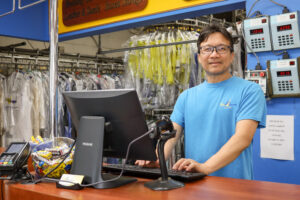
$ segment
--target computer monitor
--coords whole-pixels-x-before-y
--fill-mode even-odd
[[[118,89],[114,90],[80,91],[71,91],[62,93],[71,115],[72,121],[77,132],[76,145],[73,163],[71,170],[71,174],[80,174],[85,176],[85,183],[92,183],[111,179],[113,175],[101,173],[102,169],[102,156],[111,157],[125,158],[127,149],[130,142],[148,131],[144,113],[140,104],[136,91],[132,89]],[[146,136],[132,145],[129,155],[130,159],[156,160],[155,150],[155,146],[150,137]],[[96,188],[110,188],[117,187],[136,180],[137,179],[123,177],[115,181],[101,183],[94,186]]]

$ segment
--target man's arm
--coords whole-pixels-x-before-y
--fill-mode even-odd
[[[173,123],[174,130],[176,130],[176,134],[174,138],[169,139],[165,144],[164,150],[165,160],[168,160],[171,154],[174,147],[179,139],[182,132],[182,127],[178,124],[174,122]]]
[[[237,158],[245,148],[247,148],[251,143],[257,127],[259,122],[252,120],[242,120],[237,123],[235,133],[221,148],[218,152],[211,157],[204,163],[199,163],[191,159],[180,159],[173,167],[173,169],[178,170],[194,171],[201,172],[208,174],[212,173],[227,165]]]

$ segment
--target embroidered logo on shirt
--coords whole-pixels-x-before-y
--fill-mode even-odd
[[[231,99],[229,99],[226,104],[222,103],[220,103],[220,106],[223,107],[227,109],[231,109],[232,108],[230,102],[231,104]]]

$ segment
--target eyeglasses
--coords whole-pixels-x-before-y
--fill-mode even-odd
[[[228,50],[232,51],[232,47],[225,45],[220,45],[218,46],[204,46],[199,48],[200,52],[200,53],[205,54],[212,54],[215,49],[216,51],[216,52],[220,54],[224,54],[228,52]]]

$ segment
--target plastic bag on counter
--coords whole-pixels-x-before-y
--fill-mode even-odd
[[[51,140],[45,140],[41,143],[37,145],[33,148],[31,156],[32,158],[34,168],[38,177],[41,177],[45,175],[58,165],[65,157],[69,151],[74,141],[73,139],[64,137],[58,137]],[[71,152],[61,165],[51,173],[47,176],[53,178],[60,178],[63,174],[70,173],[71,166],[73,161],[74,147]]]

